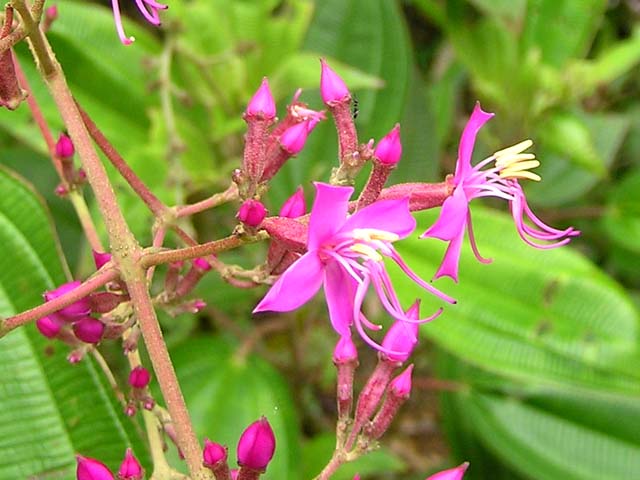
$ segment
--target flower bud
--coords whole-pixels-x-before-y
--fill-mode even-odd
[[[304,215],[306,212],[306,207],[303,188],[300,186],[284,203],[280,209],[279,216],[289,218],[297,218]]]
[[[56,312],[58,319],[66,321],[74,321],[79,318],[86,316],[90,313],[90,304],[89,299],[85,297],[67,306],[62,308]],[[46,302],[51,301],[73,290],[82,284],[78,281],[73,281],[64,284],[53,290],[44,293],[44,298]]]
[[[212,443],[209,439],[205,439],[203,453],[203,463],[206,467],[211,468],[215,466],[220,462],[226,462],[227,458],[227,448],[220,444],[213,442]]]
[[[267,211],[263,204],[260,201],[249,199],[243,202],[236,216],[237,219],[244,224],[250,227],[258,227],[266,217]]]
[[[275,436],[266,418],[263,417],[250,425],[242,434],[239,440],[237,450],[238,463],[242,466],[257,470],[264,470],[274,455],[275,447]]]
[[[151,374],[145,367],[141,366],[137,366],[130,372],[128,380],[129,384],[134,388],[139,389],[145,388],[149,383],[151,378]]]
[[[78,339],[86,343],[95,344],[99,343],[104,333],[105,325],[99,320],[89,316],[87,316],[73,323],[73,332]]]
[[[203,258],[197,258],[193,260],[193,266],[205,272],[210,271],[212,267],[211,266],[207,260]]]
[[[267,77],[264,77],[259,88],[251,99],[244,114],[248,117],[260,117],[264,119],[271,119],[275,118],[276,112],[276,107],[275,102],[270,90]]]
[[[124,459],[120,466],[118,473],[118,480],[141,480],[144,475],[144,470],[139,462],[132,453],[130,448],[127,448]]]
[[[386,359],[397,362],[404,362],[411,354],[418,341],[418,332],[419,324],[397,320],[389,329],[382,342],[383,354]],[[406,312],[408,318],[412,320],[418,320],[419,316],[419,301],[416,301]]]
[[[12,48],[7,48],[0,56],[0,107],[4,107],[10,110],[15,110],[26,97],[26,92],[20,86],[17,78],[13,60]],[[1,31],[0,38],[5,38]],[[5,32],[5,26],[1,29]]]
[[[466,462],[455,468],[442,471],[431,476],[425,480],[462,480],[463,476],[470,463]]]
[[[402,147],[400,139],[400,125],[396,124],[392,130],[384,137],[379,141],[374,151],[374,156],[381,164],[389,166],[395,166],[400,160],[402,153]]]
[[[111,261],[112,255],[109,253],[100,253],[102,252],[93,251],[93,257],[96,268],[98,270],[103,266],[110,261]]]
[[[313,129],[317,123],[317,121],[311,120],[306,120],[290,127],[282,133],[279,139],[279,142],[283,150],[285,150],[291,156],[295,155],[301,151],[305,145],[309,134]]]
[[[36,321],[36,326],[40,333],[44,336],[51,339],[57,336],[61,329],[61,323],[56,319],[49,316],[46,316],[41,318]]]
[[[389,385],[389,390],[391,394],[399,398],[408,398],[410,394],[412,385],[411,378],[412,372],[414,365],[412,364],[403,371],[403,372],[391,381]]]
[[[348,101],[351,98],[349,90],[343,80],[330,68],[325,60],[321,58],[321,71],[320,90],[322,98],[325,104],[336,102]]]
[[[114,480],[114,476],[108,468],[107,466],[97,460],[79,455],[76,456],[77,461],[76,480]]]
[[[70,137],[64,133],[61,133],[56,143],[55,148],[55,152],[58,157],[62,159],[69,159],[74,156],[75,151],[74,146]]]
[[[341,364],[356,361],[358,360],[358,354],[355,346],[353,342],[349,336],[341,336],[340,340],[338,341],[334,350],[333,356],[333,360],[335,364]]]

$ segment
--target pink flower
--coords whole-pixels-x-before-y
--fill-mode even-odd
[[[289,218],[297,218],[303,216],[306,212],[306,207],[303,188],[300,185],[296,190],[283,204],[279,212],[279,216]]]
[[[406,317],[416,321],[411,323],[400,321],[396,321],[389,329],[382,342],[382,346],[386,351],[391,352],[386,355],[389,360],[398,362],[402,362],[406,361],[413,351],[418,342],[418,331],[419,307],[420,303],[417,300],[406,312]]]
[[[404,262],[393,246],[393,242],[409,235],[415,228],[415,221],[409,213],[408,199],[378,201],[348,216],[348,204],[354,188],[316,183],[316,198],[310,214],[306,253],[298,258],[281,276],[258,305],[253,312],[269,311],[291,311],[303,305],[323,286],[333,328],[342,336],[349,336],[353,324],[364,340],[378,350],[386,350],[367,336],[362,325],[375,330],[381,328],[370,323],[361,312],[361,307],[369,285],[373,286],[384,307],[394,318],[411,323],[421,323],[433,319],[440,313],[441,309],[429,318],[420,320],[412,319],[403,311],[385,267],[383,257],[390,258],[417,284],[446,301],[454,303],[452,299],[419,278]]]
[[[159,11],[169,8],[167,5],[159,3],[154,0],[135,0],[139,10],[147,21],[152,24],[158,26],[160,25]],[[135,41],[135,37],[127,37],[125,34],[120,11],[119,0],[111,0],[116,29],[121,42],[125,45],[129,45]]]
[[[282,133],[279,139],[280,146],[290,155],[296,155],[302,150],[306,143],[309,134],[315,127],[318,122],[312,118],[308,120],[305,120],[290,127]]]
[[[533,154],[523,152],[531,146],[532,142],[528,140],[495,153],[475,166],[471,167],[471,158],[477,134],[480,129],[494,114],[482,111],[478,102],[462,134],[453,183],[455,187],[453,193],[443,204],[438,220],[420,238],[433,237],[449,242],[442,264],[434,277],[449,276],[457,282],[460,251],[465,231],[468,231],[472,249],[477,259],[485,264],[492,260],[480,257],[473,234],[469,203],[474,198],[490,196],[501,198],[509,202],[512,215],[519,235],[529,245],[543,249],[558,247],[567,243],[581,232],[570,227],[564,230],[558,230],[547,225],[534,215],[528,205],[518,179],[540,180],[540,176],[528,170],[540,165]],[[534,226],[523,222],[525,216]],[[492,164],[491,168],[482,169]]]
[[[470,463],[466,462],[455,468],[439,472],[427,478],[426,480],[462,480],[463,476]]]

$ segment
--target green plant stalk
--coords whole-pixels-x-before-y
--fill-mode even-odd
[[[99,158],[69,89],[62,71],[46,39],[31,15],[23,0],[13,0],[12,4],[19,14],[28,32],[28,42],[43,78],[49,89],[82,161],[88,180],[94,191],[109,237],[113,258],[128,289],[133,307],[166,404],[176,428],[178,439],[193,480],[211,479],[210,473],[202,465],[200,448],[158,322],[147,287],[144,269],[140,266],[141,248],[127,225],[104,167]]]

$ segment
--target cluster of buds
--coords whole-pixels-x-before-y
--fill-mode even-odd
[[[125,456],[118,470],[117,477],[115,477],[109,468],[101,462],[95,459],[78,455],[77,456],[76,480],[116,480],[142,480],[144,476],[144,470],[139,462],[129,447],[126,451]]]
[[[256,480],[264,473],[275,452],[275,436],[266,418],[262,417],[247,427],[241,435],[237,447],[237,459],[239,468],[230,470],[228,464],[228,451],[227,447],[206,439],[203,452],[203,465],[211,470],[217,480],[227,480],[231,479],[246,480]]]
[[[61,133],[59,136],[55,146],[55,157],[60,161],[61,169],[62,183],[57,186],[55,191],[57,195],[64,196],[68,194],[70,190],[74,189],[86,182],[86,174],[81,168],[75,169],[74,162],[75,149],[71,138],[65,133]]]

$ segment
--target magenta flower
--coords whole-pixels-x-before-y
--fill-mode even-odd
[[[350,93],[344,81],[328,65],[325,59],[321,58],[321,71],[320,90],[323,101],[327,104],[337,102],[349,101],[351,97]]]
[[[267,77],[263,77],[261,84],[256,92],[249,102],[245,112],[247,117],[260,117],[266,119],[273,119],[276,115],[276,108],[275,101],[270,90]]]
[[[148,22],[156,26],[160,25],[159,11],[169,8],[167,5],[159,3],[154,0],[135,0],[139,10]],[[120,11],[119,0],[111,0],[116,29],[121,42],[125,45],[129,45],[135,41],[135,37],[127,37],[125,34]]]
[[[383,306],[394,318],[411,323],[420,323],[428,321],[439,315],[441,309],[429,318],[419,320],[411,319],[402,308],[385,267],[383,257],[391,259],[417,284],[446,301],[454,303],[452,299],[422,280],[408,267],[394,248],[392,243],[409,235],[415,228],[415,221],[408,210],[408,199],[378,201],[348,216],[348,204],[354,188],[316,183],[316,198],[310,214],[307,243],[307,252],[295,261],[281,276],[258,305],[253,312],[269,311],[291,311],[303,305],[323,286],[331,321],[334,329],[342,336],[349,336],[353,324],[364,340],[378,350],[387,351],[369,338],[363,327],[377,330],[381,327],[370,323],[361,312],[361,306],[370,283],[380,299]]]
[[[478,102],[462,133],[453,183],[455,187],[453,193],[443,204],[439,218],[420,238],[433,237],[449,242],[443,261],[434,277],[449,276],[457,282],[460,251],[465,231],[468,231],[472,249],[477,259],[485,264],[491,262],[479,254],[473,234],[469,203],[474,198],[490,196],[501,198],[509,202],[512,215],[519,235],[526,243],[534,247],[544,249],[557,247],[567,243],[580,232],[571,227],[564,230],[558,230],[547,225],[535,216],[528,205],[518,179],[540,180],[540,176],[528,170],[536,167],[540,164],[532,153],[524,153],[532,144],[530,139],[508,148],[499,151],[472,167],[471,158],[477,134],[480,129],[494,114],[483,111]],[[524,222],[525,216],[534,226]],[[492,164],[490,168],[482,169]]]

